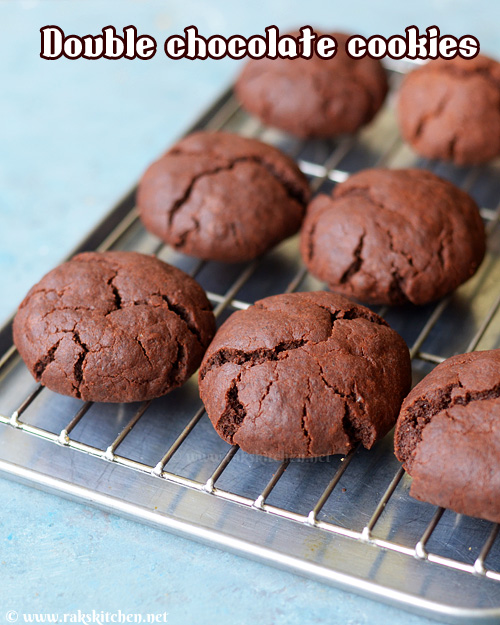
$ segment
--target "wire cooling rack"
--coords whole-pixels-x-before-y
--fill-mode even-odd
[[[11,343],[11,323],[0,331],[0,469],[3,475],[181,534],[432,617],[451,622],[500,622],[500,549],[497,525],[412,500],[408,493],[410,481],[393,455],[391,434],[369,451],[358,447],[345,456],[279,462],[249,455],[219,439],[200,403],[195,379],[163,398],[138,404],[94,404],[56,395],[34,383]],[[431,306],[376,309],[406,340],[411,349],[415,383],[436,364],[456,353],[500,346],[500,164],[465,169],[419,159],[400,141],[392,108],[392,95],[408,65],[394,62],[388,70],[392,89],[389,101],[371,125],[356,136],[330,141],[303,142],[263,127],[241,110],[229,89],[192,129],[223,129],[270,142],[294,157],[310,180],[314,192],[327,191],[354,172],[367,167],[425,167],[469,190],[481,206],[489,237],[488,253],[477,274],[454,294]],[[258,260],[245,265],[203,262],[174,252],[144,230],[137,217],[133,190],[77,249],[131,249],[153,254],[186,270],[205,287],[219,323],[236,309],[243,309],[258,298],[286,291],[319,289],[324,287],[307,273],[300,260],[297,237],[291,238]]]

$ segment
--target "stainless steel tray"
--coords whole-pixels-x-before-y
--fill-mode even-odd
[[[393,455],[390,434],[369,452],[359,448],[347,455],[306,461],[277,462],[251,456],[221,441],[214,431],[199,401],[195,379],[163,398],[142,404],[120,405],[91,404],[57,395],[35,384],[12,346],[10,323],[0,331],[0,469],[3,474],[23,482],[296,572],[409,610],[449,622],[500,622],[500,552],[497,526],[414,501],[408,494],[410,481]],[[229,89],[192,129],[224,129],[271,142],[295,157],[316,191],[326,190],[359,169],[377,165],[426,167],[468,189],[479,202],[489,231],[489,252],[477,275],[452,296],[432,306],[378,309],[411,346],[416,381],[447,356],[468,350],[500,346],[500,163],[481,168],[465,169],[418,159],[400,140],[390,103],[360,135],[327,142],[303,142],[262,127],[240,110]],[[323,287],[303,270],[295,236],[262,258],[245,266],[201,262],[174,252],[145,231],[137,219],[133,190],[80,246],[79,250],[132,249],[155,254],[193,274],[207,291],[220,323],[233,311],[261,297],[289,290],[309,290]],[[393,90],[409,66],[396,62],[388,69]]]

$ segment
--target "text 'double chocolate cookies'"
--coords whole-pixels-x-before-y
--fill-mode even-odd
[[[500,155],[500,63],[482,54],[473,59],[435,60],[408,74],[399,92],[398,111],[401,132],[406,141],[421,155],[428,158],[450,160],[458,165],[477,164],[485,162]]]
[[[500,349],[455,356],[440,364],[416,386],[404,401],[397,423],[395,435],[395,453],[413,479],[410,492],[415,498],[465,514],[500,523]]]
[[[319,195],[310,202],[301,233],[301,254],[311,273],[328,284],[331,289],[366,302],[382,304],[424,304],[437,299],[452,291],[474,274],[483,259],[485,251],[485,231],[478,207],[469,195],[452,184],[425,170],[396,170],[372,169],[355,174],[335,188],[331,196]]]
[[[129,402],[150,399],[164,394],[185,382],[198,366],[215,331],[215,319],[205,293],[196,281],[182,271],[153,257],[133,252],[81,253],[50,272],[30,290],[18,310],[13,327],[15,345],[33,376],[45,386],[56,392],[85,400],[105,402]]]
[[[370,121],[381,107],[388,89],[386,73],[379,61],[370,58],[354,59],[347,55],[345,47],[349,34],[333,33],[338,43],[337,54],[331,59],[322,59],[315,54],[309,59],[300,58],[254,59],[246,64],[236,83],[236,95],[245,109],[259,118],[262,122],[301,137],[330,137],[345,133],[352,133]]]
[[[220,436],[229,443],[238,444],[244,451],[274,458],[313,457],[347,452],[360,441],[368,449],[394,425],[402,401],[410,387],[411,371],[408,348],[401,337],[373,312],[339,295],[320,291],[277,295],[259,301],[246,310],[233,313],[218,331],[203,360],[199,375],[200,393],[209,417]]]
[[[298,231],[303,218],[310,191],[307,181],[294,162],[279,150],[262,142],[223,132],[197,132],[180,141],[146,171],[139,185],[137,202],[141,218],[147,229],[178,250],[202,259],[234,262],[251,260]]]

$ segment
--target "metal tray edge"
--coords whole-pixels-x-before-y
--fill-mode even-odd
[[[179,520],[162,512],[154,511],[141,506],[123,501],[110,495],[106,495],[20,465],[0,459],[0,475],[9,479],[82,504],[89,504],[107,512],[149,525],[201,543],[273,566],[277,568],[337,587],[343,590],[436,620],[449,623],[500,623],[500,608],[482,609],[461,608],[424,599],[415,595],[391,589],[355,576],[352,576],[278,552],[197,524]]]

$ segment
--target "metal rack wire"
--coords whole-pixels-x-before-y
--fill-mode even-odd
[[[383,480],[354,485],[370,493],[369,505],[362,505],[354,522],[327,509],[334,493],[347,491],[340,486],[354,467],[371,462],[369,455],[357,447],[343,458],[327,459],[320,469],[327,482],[306,507],[273,503],[273,498],[292,465],[306,472],[307,466],[288,460],[256,469],[245,455],[227,486],[220,483],[242,453],[237,447],[214,443],[216,452],[205,454],[203,469],[195,478],[186,469],[192,462],[190,457],[182,462],[186,442],[195,439],[203,444],[207,434],[197,434],[201,423],[207,419],[193,384],[189,395],[180,395],[173,406],[180,409],[182,400],[193,407],[166,448],[151,461],[143,460],[144,449],[159,446],[160,428],[151,439],[142,431],[135,446],[122,452],[132,434],[152,411],[163,411],[157,400],[144,402],[124,421],[121,414],[113,423],[121,427],[105,444],[87,442],[77,433],[91,414],[103,412],[100,406],[73,400],[68,404],[39,385],[34,386],[12,345],[0,359],[0,467],[2,473],[75,497],[82,498],[148,522],[162,524],[151,503],[133,499],[126,482],[139,474],[144,485],[153,480],[157,491],[175,484],[177,498],[194,491],[203,495],[206,509],[219,519],[211,525],[209,538],[199,528],[209,528],[194,511],[187,520],[175,511],[163,525],[295,570],[415,610],[457,621],[473,617],[498,623],[500,610],[500,553],[496,541],[500,526],[469,518],[464,536],[451,540],[457,520],[442,523],[445,510],[428,506],[414,502],[412,510],[420,506],[413,540],[396,540],[399,511],[381,533],[377,530],[390,504],[408,509],[408,478],[393,457],[390,442],[380,449],[378,463],[384,467]],[[411,355],[418,377],[450,355],[448,350],[473,351],[489,337],[486,347],[495,347],[500,331],[500,289],[495,288],[495,271],[500,270],[500,255],[495,237],[499,236],[500,194],[490,182],[498,176],[494,164],[491,169],[456,170],[450,167],[444,173],[468,190],[486,189],[489,199],[482,211],[490,242],[490,254],[473,280],[456,294],[418,310],[384,308],[376,311],[399,329],[409,329]],[[303,143],[262,127],[242,112],[229,90],[196,127],[236,131],[274,143],[295,157],[316,192],[344,180],[354,171],[365,166],[422,166],[436,170],[440,165],[418,159],[401,143],[390,108],[383,111],[372,127],[357,137],[347,137],[333,143]],[[320,287],[298,261],[296,241],[285,243],[283,248],[243,266],[226,269],[176,254],[143,230],[130,199],[114,209],[120,220],[108,231],[103,225],[97,231],[100,243],[91,247],[97,249],[141,249],[182,266],[205,287],[219,321],[231,310],[247,308],[262,281],[257,274],[274,262],[286,268],[286,292]],[[284,527],[299,544],[302,539],[295,529],[299,526],[312,530],[322,545],[306,556],[303,551],[270,545],[269,535],[258,535],[252,542],[233,524],[227,528],[221,520],[234,509],[244,516],[250,510],[269,522],[268,532]],[[407,579],[403,585],[380,573],[381,566],[363,574],[351,563],[341,567],[337,559],[325,560],[324,552],[340,543],[344,559],[362,557],[359,547],[375,559],[391,552],[399,557],[390,566],[408,567],[410,562],[419,562],[423,585]],[[84,463],[84,457],[125,469],[113,500],[105,501],[102,484],[87,488],[83,477],[78,484],[73,464]],[[481,301],[481,312],[454,329],[461,336],[474,331],[461,350],[440,339],[439,324],[450,324],[444,316],[458,304]],[[472,578],[477,585],[460,607],[444,589],[459,582],[468,587]],[[261,486],[249,496],[244,467],[258,475]],[[56,448],[61,459],[56,468],[39,459]],[[390,73],[393,88],[407,67],[395,63]],[[444,595],[429,592],[424,586],[440,582]],[[461,574],[450,578],[450,585],[442,581],[453,571]],[[36,440],[51,444],[37,448]],[[437,535],[439,549],[431,546]],[[347,494],[351,506],[358,504]],[[213,508],[217,500],[223,508]],[[135,508],[125,506],[133,501]]]

